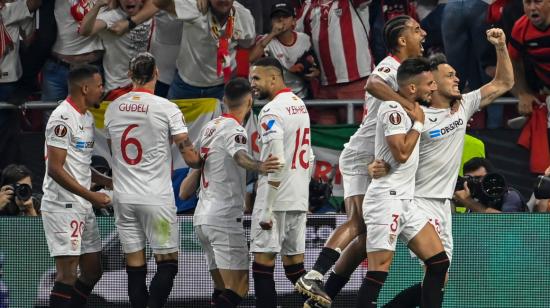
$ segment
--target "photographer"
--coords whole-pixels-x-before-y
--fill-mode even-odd
[[[38,216],[40,213],[40,205],[39,198],[35,198],[32,193],[31,171],[23,165],[10,164],[2,172],[0,183],[0,215],[21,216]]]
[[[470,212],[494,213],[505,212],[522,212],[526,211],[526,204],[520,193],[512,187],[508,187],[503,177],[496,172],[492,164],[486,158],[475,157],[466,162],[463,167],[464,178],[459,178],[454,196],[455,204],[458,203],[468,208]]]

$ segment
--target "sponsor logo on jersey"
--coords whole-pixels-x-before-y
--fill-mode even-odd
[[[68,130],[67,129],[64,125],[60,124],[56,126],[55,126],[54,130],[54,134],[59,137],[63,137],[66,136]]]
[[[60,115],[61,119],[66,121],[66,120],[70,119],[67,117],[62,116],[64,115]]]
[[[77,140],[75,144],[75,147],[79,149],[92,148],[93,148],[94,142],[95,141],[89,141]]]
[[[430,138],[436,138],[445,135],[459,127],[463,125],[464,123],[463,119],[459,119],[452,122],[448,125],[447,126],[440,129],[437,129],[429,131]]]
[[[240,144],[246,144],[247,142],[247,138],[243,135],[236,135],[235,138],[235,142],[239,143]]]
[[[428,118],[430,121],[435,123],[436,121],[437,123],[437,118],[431,119],[433,118]]]
[[[394,125],[396,125],[400,124],[402,119],[401,120],[401,116],[398,112],[394,112],[390,114],[389,119],[390,123]]]
[[[379,72],[388,73],[392,70],[391,69],[387,67],[382,67],[378,68],[378,70]]]
[[[272,130],[271,129],[274,125],[275,124],[275,120],[273,119],[270,120],[261,124],[262,128],[266,131]]]

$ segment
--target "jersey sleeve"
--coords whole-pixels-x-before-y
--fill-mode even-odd
[[[225,147],[227,151],[232,158],[237,151],[243,150],[248,154],[248,146],[247,142],[248,142],[246,130],[242,126],[237,125],[230,127],[225,137]]]
[[[197,4],[196,0],[174,0],[175,8],[177,19],[185,21],[190,21],[195,19],[201,16],[202,14],[198,11]]]
[[[66,118],[62,115],[52,115],[48,123],[45,131],[46,139],[46,145],[52,146],[63,149],[69,149],[72,134],[72,130],[71,126],[70,117],[67,116]]]
[[[100,12],[98,14],[96,19],[105,22],[105,23],[108,29],[109,28],[116,22],[125,18],[123,16],[116,11],[118,10],[109,10],[104,7],[105,8],[101,8]]]
[[[266,144],[273,140],[284,140],[284,135],[283,124],[281,118],[274,114],[262,114],[259,120],[259,125],[260,137],[263,144]]]
[[[12,24],[17,23],[26,19],[32,17],[32,15],[27,6],[26,1],[17,1],[13,2],[8,2],[4,8],[3,20],[5,27]]]
[[[467,119],[471,118],[476,111],[480,108],[481,98],[481,94],[480,89],[473,91],[463,95],[462,104],[465,110],[466,115]]]
[[[175,104],[170,102],[167,106],[166,110],[167,114],[170,132],[171,136],[176,135],[183,133],[188,133],[188,129],[183,115],[180,109]]]
[[[384,106],[380,106],[378,117],[378,125],[382,125],[384,132],[384,136],[390,136],[400,134],[405,134],[409,131],[409,127],[407,127],[407,118],[408,116],[404,110],[400,108],[397,102],[395,102],[396,106],[393,108]]]
[[[377,67],[371,74],[376,76],[380,78],[387,84],[395,91],[399,90],[398,89],[397,79],[396,78],[397,74],[397,70],[396,68],[391,66],[392,65],[386,65],[382,64]]]

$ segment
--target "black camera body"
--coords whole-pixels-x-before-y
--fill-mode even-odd
[[[455,191],[462,190],[464,189],[464,183],[467,182],[470,193],[473,198],[478,200],[484,204],[494,208],[500,209],[505,195],[508,190],[508,187],[504,177],[497,173],[490,173],[482,177],[476,177],[470,176],[458,177],[457,182],[455,187]]]
[[[534,192],[535,198],[540,199],[550,199],[550,177],[542,175],[541,175],[539,176],[538,176],[534,186]]]
[[[13,190],[15,197],[24,202],[25,201],[29,200],[32,196],[32,189],[30,185],[22,183],[15,183],[10,185]]]

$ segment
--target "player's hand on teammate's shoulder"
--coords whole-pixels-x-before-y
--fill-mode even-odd
[[[486,31],[487,39],[490,43],[496,46],[506,46],[506,38],[505,34],[503,30],[499,28],[491,28]]]
[[[414,104],[414,108],[411,110],[405,109],[413,121],[417,121],[423,123],[424,123],[425,117],[424,113],[418,102],[415,102]]]
[[[91,192],[88,200],[95,206],[101,208],[105,207],[111,204],[112,202],[111,198],[106,194],[101,192]]]
[[[278,171],[282,168],[277,157],[270,155],[266,160],[260,163],[258,171],[262,174],[273,173]]]
[[[383,160],[379,159],[376,159],[368,165],[368,172],[371,177],[375,179],[381,178],[382,177],[388,174],[390,170],[390,165]]]

